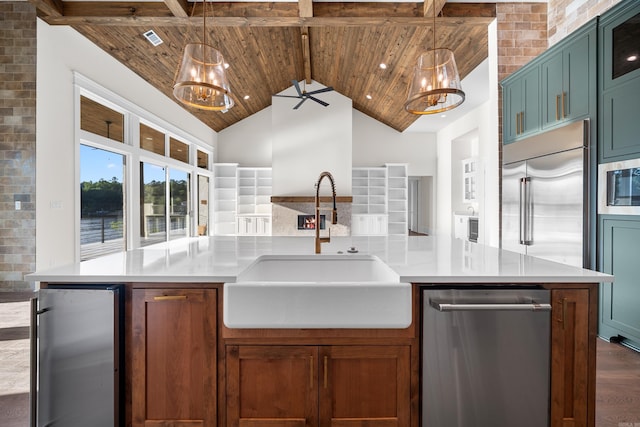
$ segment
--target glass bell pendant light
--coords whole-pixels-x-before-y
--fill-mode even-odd
[[[406,111],[415,114],[433,114],[453,109],[462,103],[465,98],[465,94],[462,90],[453,52],[447,48],[431,49],[419,56],[414,72],[405,106]]]
[[[179,101],[188,106],[211,111],[222,111],[227,110],[233,106],[234,102],[230,95],[230,86],[226,74],[225,62],[223,56],[218,50],[207,44],[206,15],[206,0],[203,0],[203,43],[190,43],[186,45],[183,51],[182,61],[176,75],[175,83],[173,87],[173,94]]]
[[[452,109],[463,103],[465,99],[465,94],[462,90],[461,84],[453,52],[446,48],[436,48],[436,17],[435,4],[433,4],[433,49],[428,50],[419,56],[414,71],[407,98],[403,108],[410,113],[419,115],[434,114]]]

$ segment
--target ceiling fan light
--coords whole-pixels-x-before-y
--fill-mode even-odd
[[[184,104],[191,107],[213,111],[220,111],[227,110],[235,104],[230,95],[230,86],[225,72],[224,59],[221,53],[213,47],[203,43],[193,43],[185,45],[182,61],[177,73],[173,89],[174,97]]]
[[[465,100],[465,94],[462,90],[461,84],[453,52],[445,47],[426,51],[418,58],[404,107],[409,113],[421,115],[434,114],[455,108]]]

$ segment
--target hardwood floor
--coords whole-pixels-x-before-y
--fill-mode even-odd
[[[0,292],[0,427],[28,427],[29,423],[29,341],[28,337],[29,315],[29,294]],[[596,427],[640,427],[640,354],[619,344],[610,343],[599,339],[597,345],[597,360]]]
[[[597,346],[596,412],[596,427],[640,427],[640,353],[618,344],[610,343],[599,339]]]

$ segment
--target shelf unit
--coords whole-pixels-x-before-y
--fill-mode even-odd
[[[237,235],[271,235],[271,214],[272,172],[272,168],[259,168],[239,167],[237,171],[237,192],[238,196],[237,207]]]
[[[387,172],[387,202],[388,224],[388,234],[403,235],[408,234],[408,185],[407,164],[386,164]]]
[[[387,171],[385,167],[374,167],[366,168],[362,168],[354,168],[352,172],[352,191],[353,195],[352,214],[352,222],[351,235],[387,235],[387,206],[386,199]]]
[[[376,167],[374,168],[354,168],[352,172],[352,189],[353,195],[352,214],[386,214],[386,178],[387,172],[385,167]]]
[[[477,193],[477,182],[478,166],[478,162],[476,158],[470,158],[462,160],[463,184],[463,202],[469,203],[477,201],[478,194]]]
[[[235,163],[219,163],[214,165],[214,235],[236,235],[236,224],[237,184],[237,173],[238,165]]]

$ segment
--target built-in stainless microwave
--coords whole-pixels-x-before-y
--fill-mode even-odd
[[[599,165],[598,189],[598,213],[605,214],[640,215],[640,159],[629,160],[604,164]]]

